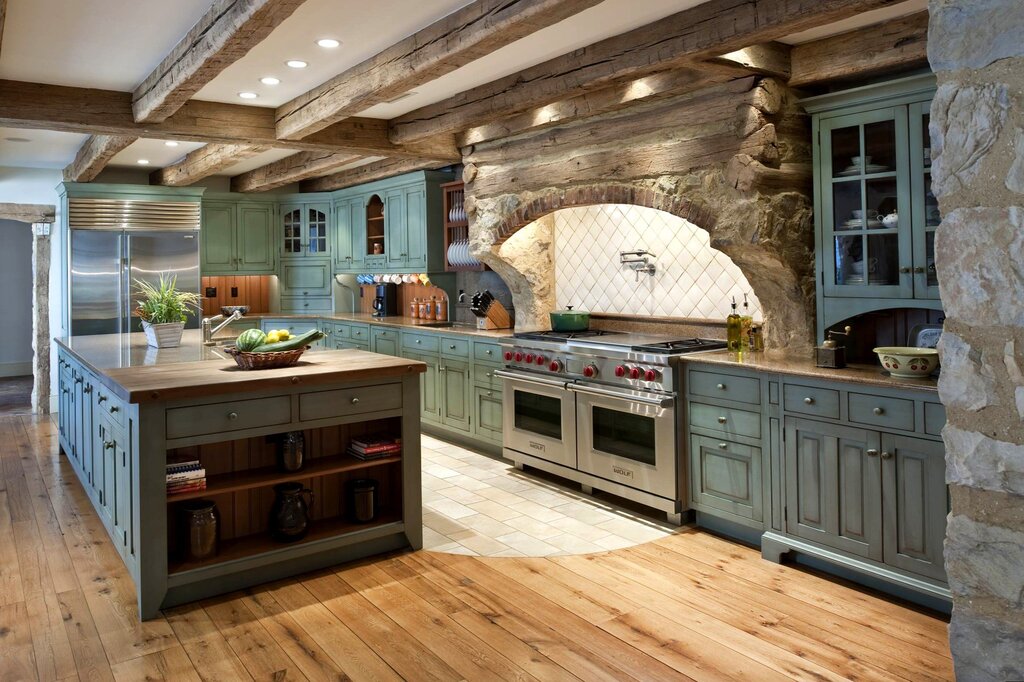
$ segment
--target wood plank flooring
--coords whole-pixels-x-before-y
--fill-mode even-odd
[[[0,378],[0,417],[16,415],[27,414],[31,412],[31,396],[33,384],[33,376],[8,377]]]
[[[146,624],[137,622],[134,587],[66,460],[58,455],[56,430],[50,418],[0,417],[0,680],[363,680],[786,680],[952,680],[946,622],[933,614],[911,609],[838,581],[761,560],[757,552],[694,529],[634,547],[596,554],[534,558],[487,558],[420,551],[351,564],[172,609]]]

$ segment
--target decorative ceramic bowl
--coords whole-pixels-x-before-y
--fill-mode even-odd
[[[872,349],[878,356],[880,363],[892,376],[906,378],[921,378],[929,376],[937,367],[939,360],[938,352],[935,348],[892,346],[893,347],[879,347]]]

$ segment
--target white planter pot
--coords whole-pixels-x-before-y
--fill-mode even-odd
[[[151,324],[143,320],[142,324],[147,340],[149,346],[160,348],[179,347],[184,327],[184,322],[173,323]]]

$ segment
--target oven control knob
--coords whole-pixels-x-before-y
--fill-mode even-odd
[[[660,373],[653,369],[649,369],[645,371],[644,376],[645,381],[651,382],[656,381],[660,378]]]
[[[505,351],[504,354],[504,359],[507,361],[511,361],[513,358],[513,353],[510,351]]]
[[[638,367],[634,367],[629,370],[629,377],[632,379],[639,379],[642,375],[642,369]]]
[[[547,361],[546,357],[542,355],[538,355],[536,358],[536,363],[541,366],[546,365]]]
[[[527,353],[525,357],[525,362],[528,364],[532,364],[534,361],[534,354],[530,353]]]
[[[584,376],[590,378],[594,377],[598,374],[598,370],[596,366],[592,364],[584,366],[583,373]]]
[[[514,358],[516,362],[521,362],[523,359],[523,355],[521,352],[517,352],[514,354]]]
[[[562,368],[562,363],[557,360],[552,360],[548,366],[548,369],[552,372],[559,372]]]
[[[615,368],[614,373],[616,377],[622,377],[626,376],[628,370],[626,366],[620,365]]]

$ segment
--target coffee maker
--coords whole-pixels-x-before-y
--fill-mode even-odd
[[[392,283],[380,283],[376,285],[376,295],[373,302],[373,311],[372,316],[377,317],[398,316],[398,288],[396,284]]]

